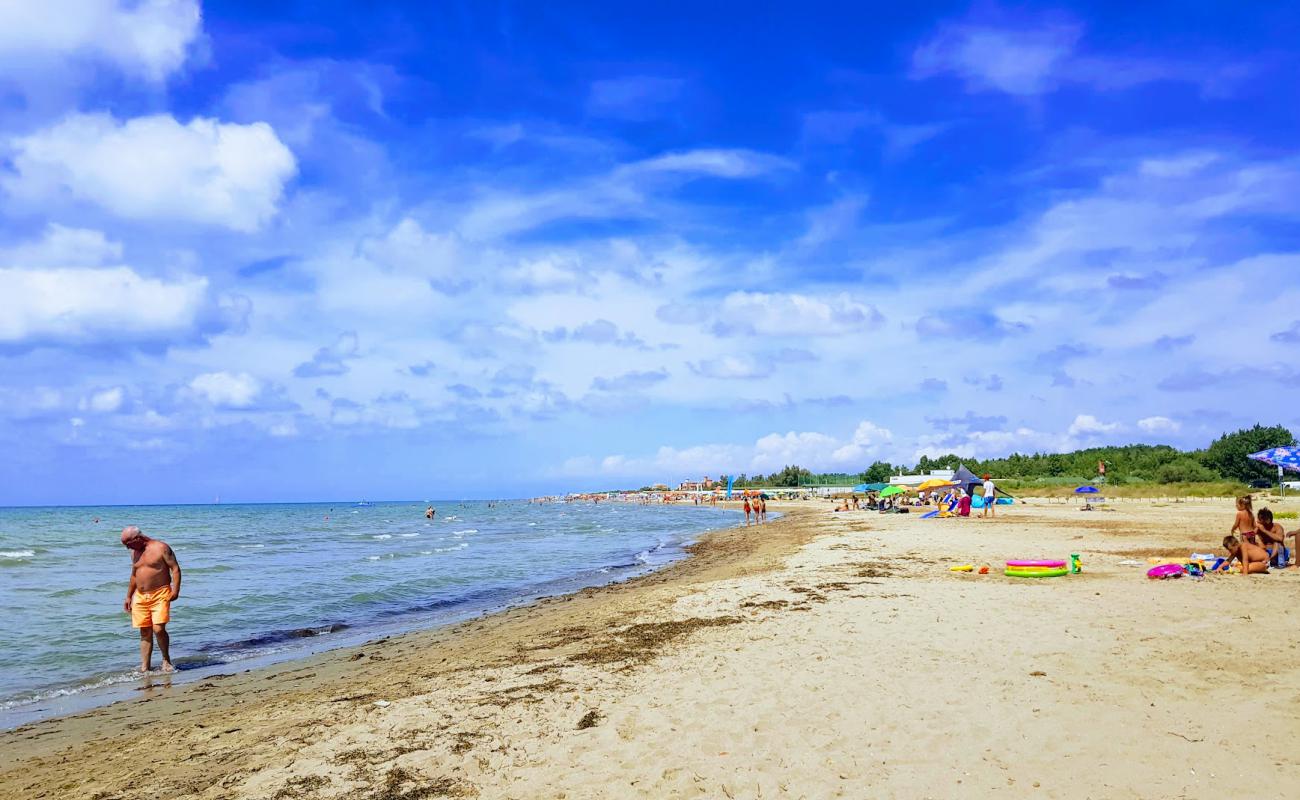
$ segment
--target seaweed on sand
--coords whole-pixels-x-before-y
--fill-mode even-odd
[[[598,664],[605,664],[623,661],[642,662],[649,660],[667,645],[699,629],[735,624],[742,621],[739,617],[729,616],[707,618],[691,618],[683,620],[634,624],[615,634],[615,641],[575,655],[572,660]]]

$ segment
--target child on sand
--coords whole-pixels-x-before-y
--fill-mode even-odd
[[[1230,535],[1242,535],[1247,541],[1254,542],[1256,525],[1252,504],[1252,497],[1248,495],[1238,497],[1236,501],[1237,510],[1232,528],[1230,530]]]
[[[1228,551],[1228,558],[1221,567],[1222,571],[1227,571],[1234,560],[1241,561],[1243,576],[1251,574],[1267,573],[1269,565],[1269,553],[1258,545],[1248,541],[1238,541],[1235,536],[1229,535],[1224,538],[1222,543],[1224,548]]]

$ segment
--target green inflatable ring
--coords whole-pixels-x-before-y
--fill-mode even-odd
[[[1065,576],[1069,573],[1068,568],[1038,569],[1014,568],[1006,568],[1005,575],[1010,577],[1029,578],[1045,578]]]

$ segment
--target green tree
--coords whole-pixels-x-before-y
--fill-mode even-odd
[[[865,472],[861,475],[863,482],[870,483],[881,483],[888,482],[893,473],[893,467],[889,463],[877,460],[871,464]]]
[[[1217,475],[1193,456],[1185,456],[1167,462],[1156,468],[1153,475],[1156,481],[1163,484],[1188,482],[1206,482],[1215,480]]]
[[[1202,457],[1205,466],[1226,478],[1248,482],[1255,479],[1269,479],[1275,476],[1275,467],[1251,460],[1247,456],[1251,453],[1282,445],[1293,445],[1297,442],[1291,431],[1284,426],[1265,427],[1257,424],[1251,428],[1225,434],[1211,444]]]
[[[793,465],[787,465],[782,471],[771,476],[771,485],[786,487],[792,487],[812,483],[813,475],[809,470]]]

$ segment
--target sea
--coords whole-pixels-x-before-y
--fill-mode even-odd
[[[133,696],[158,677],[138,672],[138,637],[122,607],[130,571],[130,553],[120,543],[120,529],[131,524],[171,545],[182,568],[183,584],[169,624],[175,683],[251,668],[411,630],[456,622],[538,598],[625,579],[681,559],[686,546],[705,531],[735,524],[739,512],[703,506],[506,501],[500,502],[435,502],[435,519],[425,519],[426,502],[0,508],[0,707],[0,729]]]

